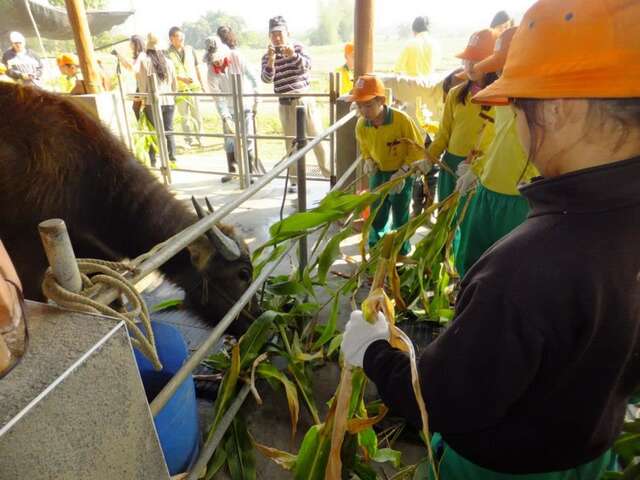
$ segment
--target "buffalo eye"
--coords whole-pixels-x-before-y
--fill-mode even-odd
[[[252,277],[251,272],[248,268],[243,268],[239,271],[238,275],[241,281],[250,282]]]

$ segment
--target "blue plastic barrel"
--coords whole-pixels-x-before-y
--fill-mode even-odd
[[[198,452],[199,446],[199,430],[197,406],[193,379],[190,375],[180,386],[175,393],[154,419],[156,429],[168,468],[171,475],[187,471]],[[178,329],[168,324],[154,321],[152,325],[159,357],[164,369],[157,373],[152,365],[135,347],[134,352],[148,401],[151,402],[184,363],[188,357],[187,346]]]

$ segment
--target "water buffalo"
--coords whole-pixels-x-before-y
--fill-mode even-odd
[[[37,223],[50,218],[62,218],[66,222],[77,256],[110,259],[134,258],[195,222],[198,218],[129,153],[124,145],[102,124],[63,97],[37,89],[0,83],[0,155],[0,236],[10,254],[22,280],[27,298],[43,299],[40,286],[47,263],[37,232]],[[203,236],[160,268],[168,279],[184,289],[187,307],[211,323],[216,323],[247,288],[252,278],[252,266],[247,246],[235,233],[232,227],[220,224],[216,232]],[[232,334],[243,333],[258,309],[255,300],[229,329]]]

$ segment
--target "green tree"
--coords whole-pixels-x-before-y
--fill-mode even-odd
[[[318,0],[318,23],[316,28],[309,33],[308,40],[311,45],[329,45],[351,40],[353,35],[353,1],[325,0]]]
[[[185,22],[181,27],[184,32],[188,42],[196,48],[203,48],[205,39],[209,36],[216,34],[217,30],[220,26],[228,26],[233,30],[236,35],[240,45],[248,47],[262,47],[266,42],[264,36],[254,31],[248,30],[246,22],[242,17],[231,15],[221,10],[215,11],[208,11],[197,20],[193,22]]]
[[[105,7],[107,0],[84,0],[85,7],[88,9],[101,9]],[[65,0],[48,0],[50,5],[58,7],[65,8]]]

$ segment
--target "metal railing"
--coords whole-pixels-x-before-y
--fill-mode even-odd
[[[131,283],[137,283],[207,232],[212,226],[223,219],[243,203],[255,195],[292,165],[297,164],[298,196],[298,211],[302,212],[306,211],[306,186],[305,155],[321,142],[352,120],[355,115],[353,111],[339,120],[307,143],[304,128],[305,106],[298,106],[296,110],[297,130],[297,150],[271,170],[258,178],[255,184],[225,204],[214,213],[208,215],[166,241],[158,252],[141,263],[133,274],[126,277]],[[289,246],[280,257],[264,268],[243,294],[212,330],[206,339],[151,402],[150,409],[154,417],[158,414],[181,385],[207,356],[220,339],[226,330],[280,264],[292,251],[296,243],[289,240]],[[216,431],[202,449],[199,457],[188,478],[195,479],[217,447],[233,417],[247,396],[248,389],[243,387],[226,413]],[[56,278],[67,275],[70,264],[75,265],[75,257],[67,252],[58,253],[55,248],[63,248],[64,242],[45,242],[44,246],[48,257],[56,259],[52,264]],[[93,299],[102,303],[109,304],[121,296],[117,290],[109,289],[97,294]],[[337,190],[343,187],[355,170],[358,164],[357,159],[330,190]],[[302,271],[308,263],[306,238],[300,241],[298,264]]]
[[[166,184],[171,184],[171,171],[165,138],[167,135],[175,137],[183,137],[196,136],[200,138],[233,138],[235,143],[234,153],[238,166],[241,189],[249,188],[251,175],[249,165],[249,140],[254,142],[256,153],[259,140],[297,140],[296,136],[280,135],[261,135],[256,131],[249,135],[245,130],[244,98],[273,98],[277,99],[294,97],[303,98],[328,98],[330,125],[334,124],[336,116],[336,102],[339,95],[340,74],[332,72],[329,75],[329,93],[320,93],[304,92],[292,94],[258,93],[243,93],[242,88],[242,76],[238,74],[232,74],[231,93],[187,92],[174,92],[158,94],[157,81],[154,75],[149,76],[150,93],[123,94],[120,88],[121,99],[123,104],[128,100],[139,98],[148,100],[152,107],[154,131],[131,130],[128,115],[125,108],[125,133],[128,137],[127,142],[130,148],[133,144],[132,135],[155,135],[158,140],[160,163],[160,171]],[[214,101],[218,98],[230,98],[236,126],[236,133],[179,132],[175,131],[165,132],[162,120],[160,101],[160,96],[187,97],[208,99]],[[330,179],[315,178],[319,181],[329,181],[332,185],[336,182],[335,147],[335,136],[333,133],[321,140],[329,143],[329,161]],[[202,170],[198,173],[220,174],[221,172]],[[174,171],[188,171],[190,170],[175,167]],[[119,86],[123,82],[119,79]],[[308,141],[314,137],[307,137]]]

